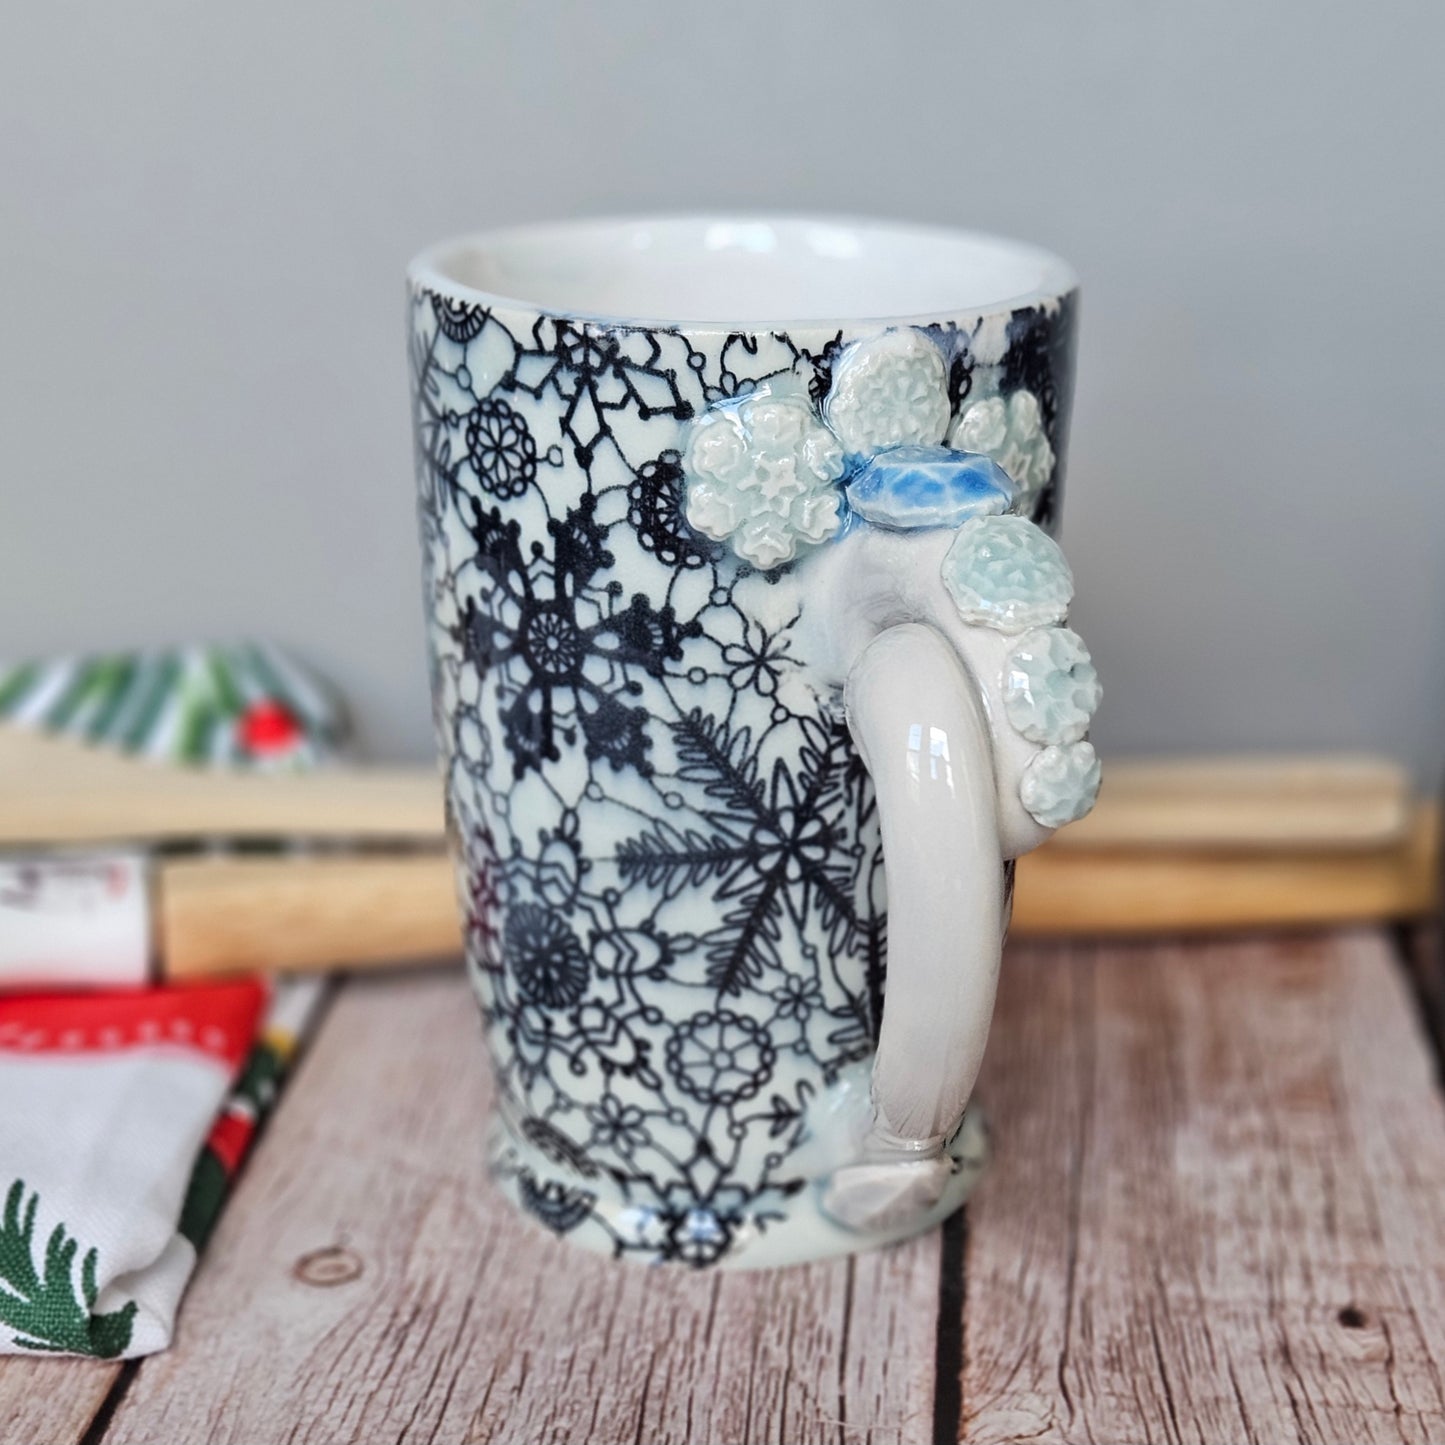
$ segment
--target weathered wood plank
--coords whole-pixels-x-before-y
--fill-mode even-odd
[[[964,1312],[963,1437],[970,1441],[1408,1441],[1445,1439],[1445,1123],[1428,1052],[1398,966],[1378,934],[1295,941],[1017,950],[1008,961],[981,1091],[996,1129],[996,1164],[970,1207]]]
[[[0,1445],[66,1445],[80,1440],[96,1417],[122,1369],[119,1363],[10,1356],[0,1360]]]
[[[144,1365],[116,1413],[105,1442],[334,1441],[344,1439],[550,1441],[921,1441],[930,1436],[938,1267],[937,1236],[880,1255],[762,1275],[702,1275],[645,1269],[580,1254],[514,1217],[484,1185],[481,1152],[484,1083],[478,1025],[462,979],[451,974],[351,981],[342,989],[241,1182],[184,1305],[176,1347]]]

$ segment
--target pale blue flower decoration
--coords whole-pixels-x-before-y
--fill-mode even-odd
[[[1100,683],[1089,653],[1081,638],[1069,628],[1053,627],[1034,630],[1024,636],[1010,654],[1004,672],[1004,706],[1009,721],[1022,736],[1035,743],[1059,744],[1076,742],[1083,738],[1101,697]]]
[[[965,622],[987,625],[1008,633],[1064,620],[1073,594],[1073,576],[1060,548],[1045,532],[1026,518],[1014,515],[995,515],[976,519],[963,524],[943,560],[941,575]]]
[[[1034,393],[1020,389],[1006,398],[996,395],[975,400],[965,405],[950,435],[949,444],[956,449],[988,455],[1000,465],[1016,486],[1016,510],[1027,516],[1054,471],[1055,456],[1044,429],[1041,406]]]
[[[896,446],[934,446],[942,442],[951,418],[946,366],[940,348],[921,331],[907,326],[850,344],[834,366],[823,415],[849,454],[863,456]]]
[[[841,498],[834,483],[843,475],[843,452],[835,436],[817,420],[806,397],[758,393],[736,403],[715,407],[692,428],[683,464],[689,480],[686,502],[686,518],[695,528],[715,540],[728,542],[739,557],[761,569],[768,570],[793,559],[801,549],[819,544],[835,536],[841,525]]]
[[[1086,815],[1096,801],[1101,779],[1100,763],[1091,744],[1084,741],[1046,747],[1032,759],[1025,771],[1020,786],[1020,798],[1025,808],[1040,825],[1050,828],[1061,827]]]

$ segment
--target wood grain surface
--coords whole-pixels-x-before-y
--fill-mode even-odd
[[[1121,848],[1167,848],[1189,851],[1257,849],[1297,852],[1379,848],[1400,840],[1410,827],[1412,804],[1410,781],[1404,769],[1387,759],[1345,754],[1282,754],[1202,758],[1110,759],[1105,766],[1106,784],[1094,812],[1057,834],[1057,846],[1064,849]]]
[[[1385,935],[1364,933],[1252,942],[1031,945],[1010,950],[980,1093],[995,1130],[995,1162],[960,1225],[893,1251],[762,1275],[656,1272],[575,1253],[511,1214],[488,1192],[481,1169],[484,1082],[476,1016],[457,973],[374,975],[344,985],[243,1177],[184,1304],[176,1347],[128,1372],[106,1400],[117,1367],[30,1359],[0,1362],[0,1441],[9,1442],[549,1441],[805,1442],[1052,1441],[1420,1441],[1445,1439],[1445,1116],[1415,997]]]
[[[1159,945],[1031,951],[1011,958],[981,1090],[999,1133],[998,1164],[970,1204],[963,1342],[963,1437],[971,1441],[1420,1441],[1445,1439],[1445,1123],[1431,1061],[1398,965],[1378,934],[1318,940],[1185,947]]]
[[[108,1397],[127,1367],[117,1363],[82,1360],[8,1357],[0,1358],[0,1440],[5,1445],[53,1445],[81,1441],[105,1406]]]
[[[117,1408],[105,1441],[501,1441],[916,1441],[930,1438],[939,1255],[937,1235],[884,1254],[757,1275],[662,1272],[579,1254],[513,1215],[485,1186],[481,1158],[484,1082],[476,1012],[458,975],[353,982],[341,992],[232,1201],[184,1307],[176,1347],[146,1364]]]

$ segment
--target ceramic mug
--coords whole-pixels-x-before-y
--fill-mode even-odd
[[[1073,370],[1075,279],[1063,262],[1035,248],[971,233],[824,219],[681,218],[569,223],[471,237],[428,249],[410,268],[414,427],[435,708],[471,970],[499,1088],[491,1163],[507,1194],[559,1235],[621,1256],[750,1267],[854,1250],[926,1229],[959,1205],[983,1160],[982,1131],[967,1106],[992,1013],[1014,859],[1093,803],[1099,766],[1084,736],[1099,690],[1086,648],[1065,625],[1073,578],[1054,540]]]

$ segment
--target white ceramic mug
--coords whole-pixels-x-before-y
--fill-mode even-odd
[[[411,267],[413,404],[435,703],[472,968],[499,1086],[493,1165],[504,1190],[559,1234],[622,1255],[703,1265],[785,1263],[886,1241],[929,1227],[960,1203],[983,1158],[980,1129],[966,1112],[992,1012],[1013,859],[1092,804],[1099,768],[1084,735],[1099,692],[1087,651],[1065,624],[1073,580],[1054,540],[1072,376],[1075,279],[1063,262],[1034,248],[965,232],[821,219],[681,218],[557,224],[458,240],[429,249]]]

